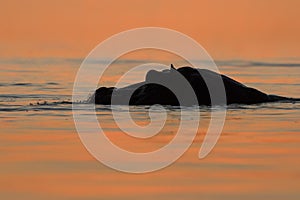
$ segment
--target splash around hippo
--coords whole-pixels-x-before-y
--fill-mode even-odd
[[[220,104],[252,104],[272,102],[282,101],[289,102],[300,101],[300,98],[291,98],[274,95],[269,95],[254,88],[249,87],[226,76],[206,69],[194,68],[187,66],[176,69],[171,63],[171,68],[168,70],[159,71],[153,70],[148,71],[145,78],[145,81],[130,85],[124,88],[106,87],[99,87],[88,100],[89,103],[108,105],[116,104],[117,105],[151,105],[158,104],[163,105],[180,106],[178,99],[174,93],[168,88],[163,85],[165,84],[157,84],[154,82],[161,82],[175,87],[180,91],[184,92],[185,88],[178,84],[178,77],[176,74],[180,73],[188,82],[195,93],[197,101],[188,103],[184,106],[193,106],[194,104],[211,106],[211,98],[209,90],[203,77],[212,81],[216,80],[221,77],[224,85],[226,100],[225,102],[220,102]],[[129,99],[129,101],[124,101],[124,99]]]

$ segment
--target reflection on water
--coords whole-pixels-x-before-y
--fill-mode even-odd
[[[229,105],[223,132],[215,148],[205,159],[199,160],[198,153],[210,120],[210,114],[224,108],[212,109],[205,107],[191,109],[185,108],[190,115],[200,114],[201,120],[196,138],[190,149],[174,164],[162,170],[152,173],[136,175],[123,173],[107,168],[92,157],[81,143],[75,129],[72,113],[71,97],[73,82],[78,66],[76,62],[64,63],[60,66],[59,62],[49,66],[44,63],[35,64],[25,63],[0,65],[1,74],[0,89],[0,119],[1,123],[0,158],[0,199],[139,199],[259,199],[299,199],[300,171],[300,103],[278,103],[254,105]],[[285,96],[300,97],[300,67],[260,66],[244,67],[224,66],[219,69],[224,73],[242,82],[266,92]],[[112,142],[125,149],[136,152],[154,151],[172,140],[180,122],[180,109],[175,107],[165,107],[168,118],[162,132],[149,139],[136,139],[121,132],[112,119],[111,109],[122,112],[123,107],[96,106],[96,112],[99,122]],[[131,106],[131,115],[137,124],[144,126],[149,123],[148,106]],[[94,111],[90,110],[85,112],[89,116]]]

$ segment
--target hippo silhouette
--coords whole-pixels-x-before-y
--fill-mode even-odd
[[[275,95],[269,95],[254,88],[249,87],[226,76],[206,69],[200,69],[189,67],[182,67],[177,69],[176,70],[172,64],[170,70],[164,70],[160,72],[155,70],[150,70],[146,75],[145,81],[122,88],[108,87],[101,87],[96,90],[93,95],[89,98],[88,102],[91,103],[107,105],[115,104],[122,105],[152,105],[156,104],[165,105],[179,106],[180,104],[175,94],[163,84],[158,84],[154,82],[166,83],[170,84],[178,82],[175,73],[180,73],[188,82],[194,91],[196,96],[198,105],[211,105],[211,99],[209,89],[206,84],[205,80],[209,80],[213,81],[219,79],[223,81],[227,101],[219,104],[253,104],[269,102],[284,101],[292,102],[295,101],[299,101],[300,99],[284,97]],[[180,91],[184,91],[186,88],[179,88]],[[112,97],[114,97],[114,101],[112,101]],[[127,101],[124,99],[130,99]],[[195,102],[190,104],[195,104]],[[206,77],[204,81],[204,77]]]

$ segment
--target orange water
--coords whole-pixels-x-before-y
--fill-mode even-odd
[[[226,122],[221,137],[212,152],[204,159],[198,159],[198,154],[206,129],[211,111],[207,108],[200,109],[201,118],[200,127],[196,139],[188,151],[177,161],[169,167],[155,172],[143,174],[128,174],[113,170],[105,166],[90,155],[81,142],[77,134],[73,121],[71,105],[60,103],[64,101],[70,101],[73,83],[76,72],[80,63],[80,59],[71,61],[53,60],[43,60],[16,62],[12,59],[1,65],[0,108],[1,133],[0,148],[0,199],[188,199],[300,199],[300,103],[277,103],[246,106],[231,106],[227,112]],[[238,67],[228,65],[220,67],[221,72],[242,82],[266,92],[287,96],[299,97],[300,91],[300,67],[272,66],[248,66]],[[178,111],[170,109],[168,112],[169,120],[163,132],[154,138],[141,142],[126,136],[116,128],[112,120],[111,111],[98,105],[96,113],[110,139],[116,144],[131,151],[143,152],[159,148],[172,139],[178,127]],[[147,108],[138,108],[132,115],[138,124],[148,124]],[[43,103],[45,101],[45,105],[37,105],[37,102]]]

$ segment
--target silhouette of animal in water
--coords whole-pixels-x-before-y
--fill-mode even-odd
[[[122,104],[129,105],[152,105],[156,104],[165,105],[179,106],[180,104],[175,94],[168,88],[160,84],[152,83],[158,81],[164,81],[167,83],[176,83],[176,77],[173,72],[179,72],[188,82],[194,91],[198,101],[197,105],[211,105],[209,90],[205,82],[203,76],[213,81],[218,79],[223,81],[226,97],[226,104],[253,104],[269,102],[284,101],[292,102],[295,101],[300,101],[300,98],[291,98],[274,95],[269,95],[258,90],[247,86],[232,79],[224,75],[205,69],[200,69],[189,67],[182,67],[177,69],[171,64],[170,70],[164,70],[160,72],[155,70],[150,70],[146,75],[145,81],[122,88],[108,87],[101,87],[96,90],[93,95],[89,98],[88,102],[91,103],[107,105],[115,104],[122,105]],[[112,95],[116,100],[112,102]],[[129,102],[123,99],[130,99]],[[186,88],[181,88],[179,89],[183,90]]]

